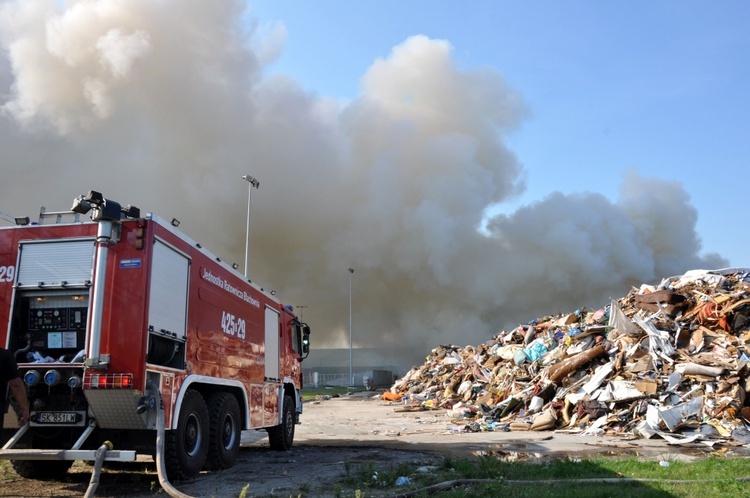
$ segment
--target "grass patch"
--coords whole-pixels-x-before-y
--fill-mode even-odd
[[[718,498],[728,496],[750,496],[750,467],[747,459],[736,457],[710,457],[692,462],[671,461],[663,462],[633,458],[617,459],[610,458],[564,459],[541,462],[504,461],[499,458],[488,456],[475,459],[461,459],[445,458],[442,465],[427,473],[419,471],[417,465],[402,464],[378,468],[370,461],[348,466],[346,477],[339,484],[346,490],[361,490],[364,496],[385,496],[383,492],[414,493],[409,496],[474,497],[531,497],[548,496],[578,498],[582,496],[622,498],[636,496],[660,498],[683,497]],[[465,479],[462,484],[428,491],[427,488]],[[398,477],[408,477],[408,485],[396,486]]]

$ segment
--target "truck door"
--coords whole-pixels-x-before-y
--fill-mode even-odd
[[[185,351],[188,293],[189,269],[190,261],[185,255],[163,242],[156,240],[154,246],[150,288],[148,328],[149,337],[147,359],[148,363],[183,369],[185,368]]]
[[[266,379],[279,379],[279,313],[270,307],[266,307],[265,312],[265,375]]]

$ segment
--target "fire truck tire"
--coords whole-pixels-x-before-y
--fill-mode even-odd
[[[209,414],[205,401],[199,392],[191,389],[186,391],[182,404],[178,421],[176,428],[167,432],[165,450],[165,461],[169,480],[183,480],[192,478],[200,472],[204,466],[207,457],[209,441]]]
[[[210,434],[207,462],[205,468],[212,470],[225,469],[234,465],[238,454],[241,436],[241,417],[238,402],[232,394],[222,391],[211,396],[208,403]]]
[[[289,451],[292,447],[295,430],[295,423],[293,410],[294,402],[291,396],[285,396],[282,409],[282,420],[281,424],[268,429],[270,447],[274,450],[281,451]]]
[[[70,461],[31,460],[20,461],[12,461],[12,465],[16,473],[23,478],[50,481],[63,479],[74,462]]]

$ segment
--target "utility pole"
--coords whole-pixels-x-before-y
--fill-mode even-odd
[[[246,240],[244,270],[244,275],[247,280],[248,274],[248,261],[249,239],[250,217],[250,206],[252,187],[259,189],[259,181],[253,177],[249,175],[245,175],[241,177],[249,183],[248,190],[248,204],[247,213],[246,236]]]
[[[352,356],[352,276],[354,272],[353,268],[348,268],[349,274],[349,340],[349,374],[350,386],[354,387],[353,367]]]

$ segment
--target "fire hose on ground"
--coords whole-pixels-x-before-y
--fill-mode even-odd
[[[94,463],[94,467],[88,487],[84,497],[89,498],[93,497],[99,484],[99,479],[103,462],[107,452],[113,449],[113,444],[109,441],[105,441],[96,451],[96,458]]]
[[[153,383],[149,382],[149,386],[155,390],[158,401],[156,404],[157,416],[156,461],[157,471],[159,482],[161,486],[167,494],[174,498],[194,498],[189,495],[182,493],[171,484],[167,478],[166,465],[164,459],[164,439],[165,435],[164,422],[164,414],[160,391]],[[93,497],[99,484],[99,479],[104,460],[108,451],[113,450],[112,442],[106,441],[96,450],[96,458],[89,485],[84,497],[89,498]]]
[[[157,413],[157,417],[156,460],[157,472],[160,484],[167,494],[174,498],[194,498],[189,495],[183,493],[174,487],[169,481],[167,477],[166,466],[164,456],[165,423],[163,405],[160,391],[155,384],[150,381],[147,384],[156,391],[157,399],[156,407]]]

